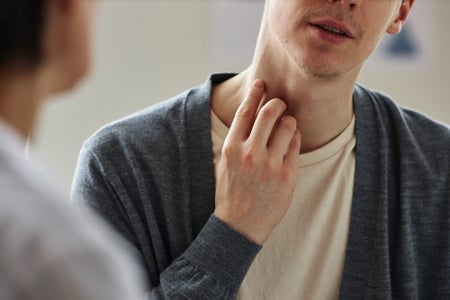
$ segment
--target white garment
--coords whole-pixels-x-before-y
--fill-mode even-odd
[[[295,299],[337,299],[343,271],[349,224],[354,181],[355,161],[355,117],[341,134],[328,144],[314,151],[300,155],[297,182],[292,202],[287,213],[271,234],[252,264],[240,288],[238,299],[280,299],[284,300]],[[220,158],[222,145],[229,129],[211,112],[213,151],[215,165]]]
[[[0,300],[20,299],[65,300],[138,299],[142,292],[140,279],[136,274],[132,262],[118,246],[117,241],[106,227],[89,216],[69,207],[61,192],[54,187],[49,175],[45,174],[37,164],[23,159],[25,143],[16,132],[0,119]]]

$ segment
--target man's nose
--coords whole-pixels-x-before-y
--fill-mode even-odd
[[[361,3],[362,0],[328,0],[329,3],[340,2],[342,3],[343,7],[347,7],[351,9],[355,8],[357,6]]]

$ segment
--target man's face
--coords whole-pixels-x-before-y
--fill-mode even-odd
[[[281,50],[297,67],[311,75],[318,77],[330,78],[341,75],[354,70],[359,70],[365,60],[370,56],[385,33],[397,33],[409,12],[413,0],[276,0],[268,0],[265,19],[266,32],[269,36],[270,48],[275,47],[275,51]]]

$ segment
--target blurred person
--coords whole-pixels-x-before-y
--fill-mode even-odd
[[[32,133],[40,108],[47,97],[69,89],[76,85],[90,68],[90,39],[93,14],[98,1],[86,0],[1,0],[0,6],[0,299],[85,300],[137,299],[142,291],[140,280],[133,266],[135,262],[126,257],[127,253],[121,248],[119,240],[104,224],[86,214],[71,209],[67,200],[54,184],[51,178],[36,162],[24,160],[24,151],[27,137]]]
[[[104,127],[85,143],[81,152],[72,191],[74,202],[94,209],[104,218],[142,254],[149,275],[153,298],[233,299],[449,299],[450,292],[450,131],[448,126],[438,123],[419,113],[398,106],[389,96],[357,84],[360,70],[385,33],[398,34],[407,18],[415,0],[267,0],[252,64],[239,74],[212,74],[205,83],[175,97]]]

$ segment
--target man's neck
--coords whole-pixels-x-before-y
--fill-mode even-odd
[[[262,103],[274,98],[279,98],[285,101],[288,107],[287,114],[294,116],[298,123],[298,127],[302,134],[302,153],[310,152],[319,148],[331,141],[343,131],[351,121],[353,114],[352,96],[357,74],[348,74],[339,78],[317,78],[302,75],[296,70],[289,70],[289,68],[272,67],[254,62],[248,69],[236,76],[214,87],[212,99],[212,109],[227,126],[231,124],[235,111],[245,96],[249,86],[254,79],[261,79],[265,81],[266,87],[266,94]]]

